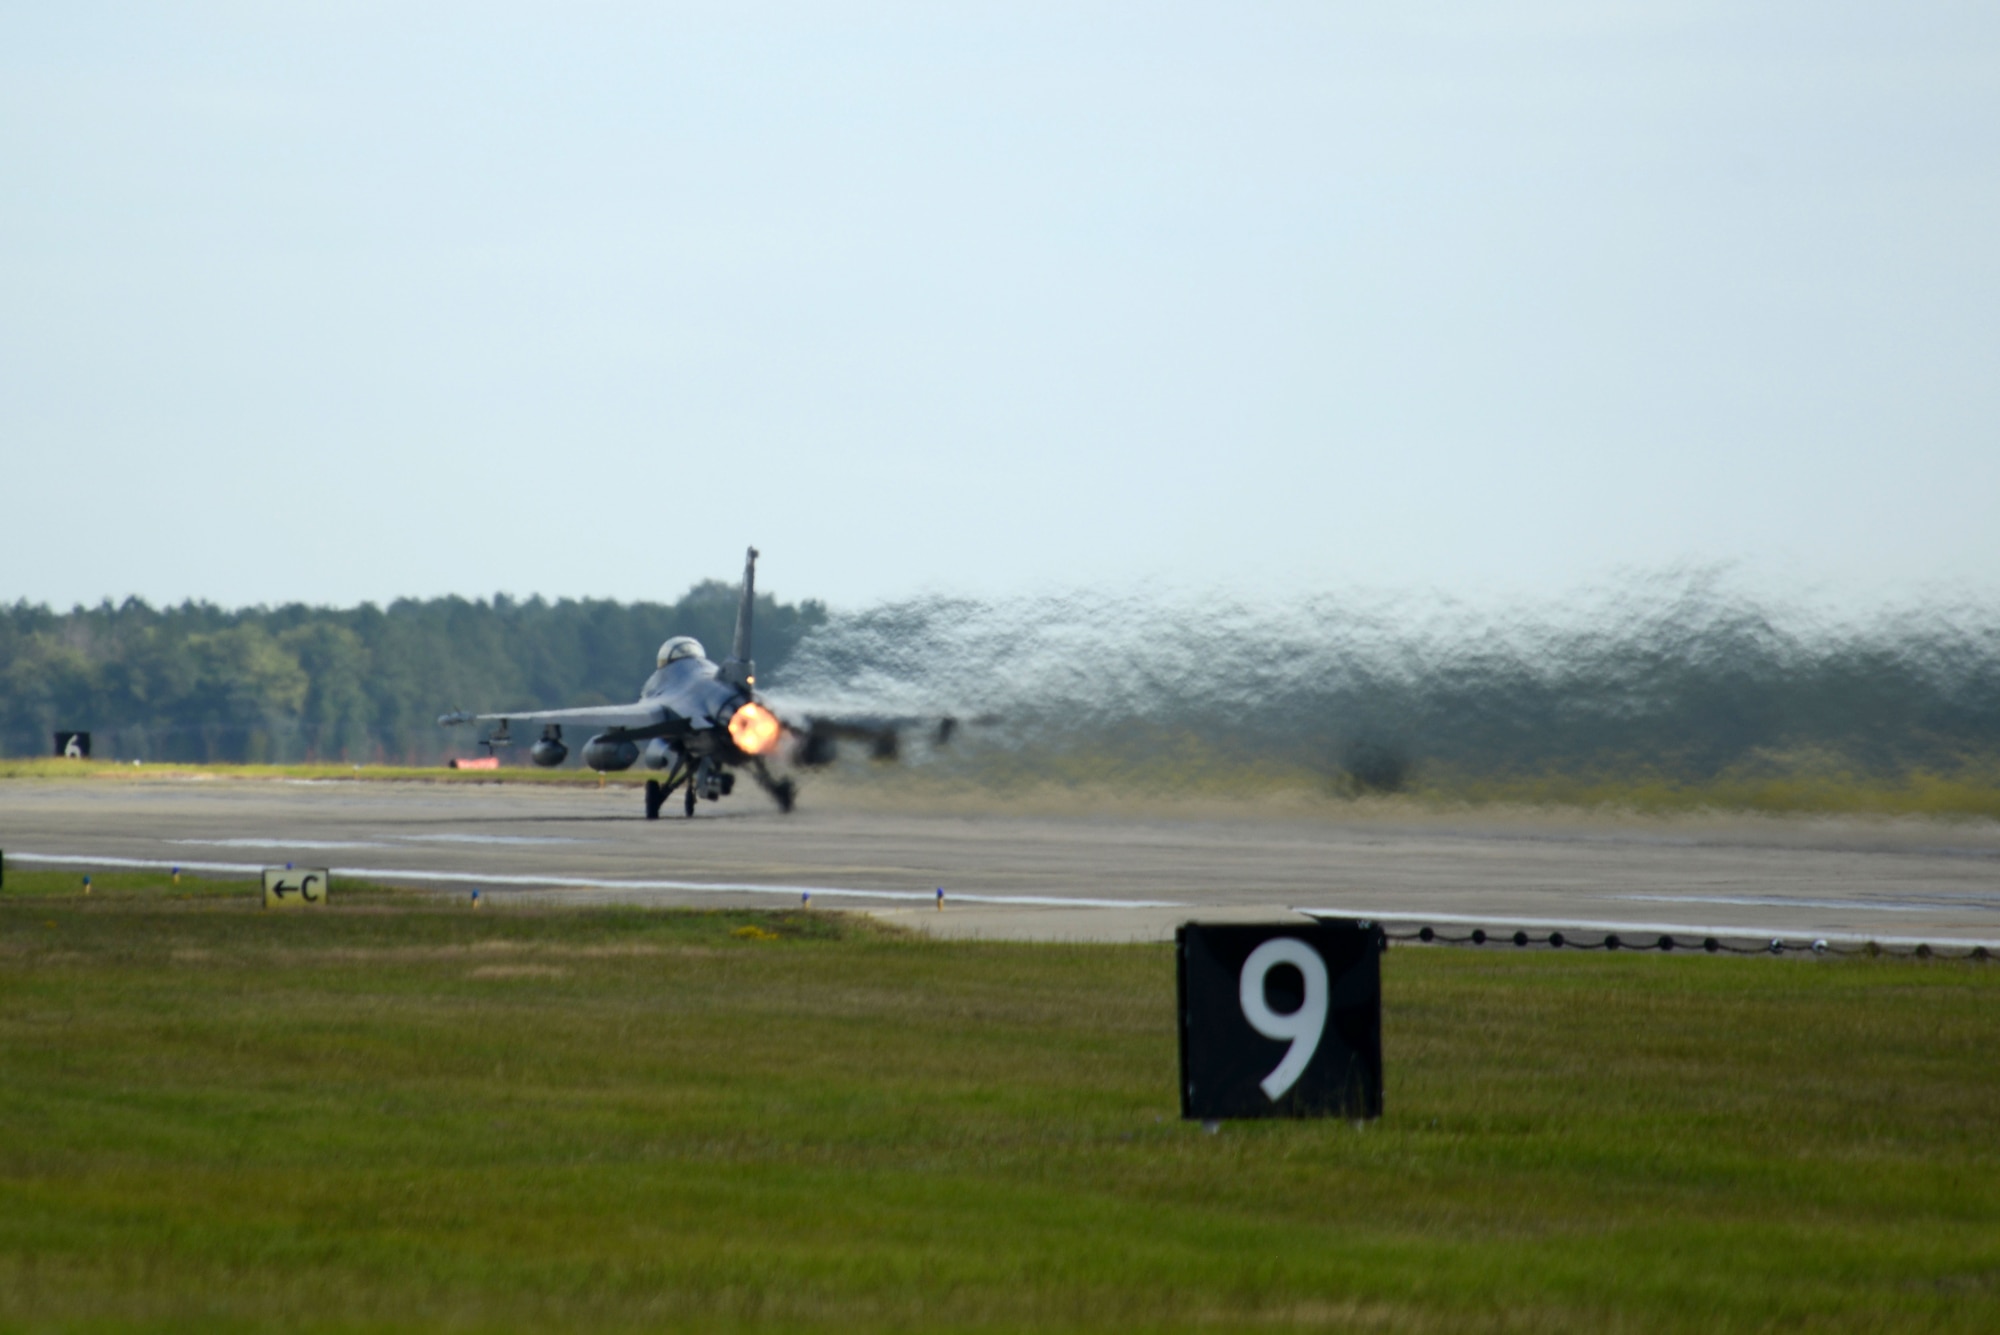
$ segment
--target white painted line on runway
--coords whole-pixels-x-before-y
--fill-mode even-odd
[[[1914,946],[1923,944],[2000,949],[2000,940],[1963,937],[1946,928],[1930,936],[1911,936],[1844,933],[1810,928],[1646,922],[1518,917],[1503,914],[1477,915],[1382,910],[1370,908],[1298,908],[1291,910],[1318,919],[1346,919],[1366,921],[1570,931],[1628,933],[1744,939],[1822,940],[1857,945],[1872,941],[1882,945]]]
[[[30,862],[94,867],[148,869],[178,869],[183,871],[257,874],[265,869],[265,864],[255,864],[184,860],[160,860],[111,857],[84,857],[65,855],[48,855],[10,851],[5,856],[9,862]]]
[[[751,883],[662,880],[631,880],[561,875],[499,874],[363,867],[332,867],[335,876],[473,885],[481,887],[559,887],[592,889],[681,891],[697,893],[742,893],[833,898],[887,899],[931,903],[936,892]],[[163,869],[177,866],[184,870],[258,874],[264,864],[202,862],[44,854],[10,851],[5,855],[12,861],[81,866]],[[1188,908],[1180,902],[1054,896],[981,894],[946,890],[946,903],[1082,908]]]
[[[261,838],[224,838],[220,839],[167,839],[162,841],[173,845],[226,848],[250,848],[325,850],[354,849],[384,849],[391,846],[383,843],[360,841],[324,840],[281,840]]]
[[[528,836],[482,835],[458,833],[415,835],[389,835],[384,837],[400,842],[463,844],[476,846],[484,844],[532,846],[581,844],[601,841],[559,836]],[[379,844],[368,847],[385,847]]]
[[[1617,896],[1620,900],[1671,903],[1688,903],[1754,907],[1849,909],[1874,912],[1894,912],[1901,913],[1963,910],[2000,911],[2000,904],[1990,900],[1913,900],[1899,903],[1874,900],[1807,899],[1782,896],[1687,895],[1628,893]]]

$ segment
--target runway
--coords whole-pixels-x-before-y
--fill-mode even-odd
[[[172,865],[230,875],[288,862],[456,895],[598,904],[786,906],[863,909],[931,933],[1028,939],[1161,940],[1187,918],[1267,918],[1308,906],[1367,917],[1584,921],[1943,943],[2000,943],[2000,825],[1990,822],[1720,818],[1653,820],[1576,815],[1430,812],[1418,807],[1333,815],[1234,810],[1225,817],[922,812],[842,805],[836,793],[784,817],[752,795],[705,807],[695,819],[641,820],[633,790],[495,785],[116,778],[0,784],[0,844],[11,866]]]

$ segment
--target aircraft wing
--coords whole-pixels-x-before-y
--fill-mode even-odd
[[[586,706],[566,709],[472,714],[462,712],[441,716],[439,723],[447,726],[467,722],[496,722],[506,725],[517,723],[532,725],[554,724],[582,729],[617,730],[636,732],[659,729],[682,720],[663,704],[656,701],[641,701],[625,705]]]

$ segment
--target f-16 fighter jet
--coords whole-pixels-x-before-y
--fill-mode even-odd
[[[657,669],[630,705],[480,714],[453,712],[439,717],[444,727],[472,722],[497,724],[484,742],[489,747],[511,743],[512,724],[541,725],[541,735],[528,752],[534,764],[553,768],[568,757],[563,728],[596,730],[580,751],[584,764],[600,772],[622,771],[639,762],[666,775],[645,783],[645,816],[654,820],[676,789],[682,790],[685,814],[692,817],[698,800],[717,800],[733,791],[736,770],[747,771],[783,811],[791,811],[797,790],[791,778],[774,778],[767,763],[783,746],[799,764],[814,765],[831,761],[837,740],[864,740],[878,759],[896,757],[898,720],[847,721],[815,718],[800,726],[783,721],[757,694],[752,645],[756,548],[749,548],[731,652],[720,664],[709,660],[701,643],[688,636],[669,637],[658,650]],[[938,725],[937,741],[947,741],[956,724],[947,718]]]

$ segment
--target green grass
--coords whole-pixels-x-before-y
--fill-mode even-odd
[[[1429,796],[1468,803],[1606,808],[1665,815],[1711,812],[1751,812],[1772,814],[1912,816],[1954,819],[2000,819],[2000,767],[1966,767],[1950,772],[1918,770],[1894,774],[1873,774],[1839,767],[1746,767],[1698,781],[1662,775],[1544,775],[1494,779],[1440,776],[1427,786]]]
[[[1704,779],[1678,777],[1636,764],[1614,772],[1550,772],[1497,776],[1421,768],[1403,793],[1363,795],[1341,780],[1299,768],[1204,758],[1198,750],[1191,761],[1161,758],[1134,760],[1098,753],[951,759],[925,767],[854,767],[840,772],[838,800],[910,808],[1150,815],[1181,812],[1210,819],[1218,812],[1265,812],[1306,819],[1445,814],[1484,809],[1676,817],[1718,815],[1913,817],[1947,821],[2000,819],[2000,763],[1969,763],[1948,771],[1873,772],[1813,762],[1746,766]],[[808,788],[808,804],[820,796]]]
[[[1709,778],[1687,779],[1634,766],[1620,771],[1489,776],[1420,769],[1406,793],[1355,798],[1328,776],[1293,765],[1243,763],[1190,743],[1187,752],[1134,758],[1093,751],[949,755],[919,767],[853,763],[807,776],[807,800],[926,808],[1151,814],[1181,809],[1210,814],[1220,806],[1261,808],[1298,816],[1338,819],[1361,808],[1372,812],[1496,807],[1561,808],[1665,816],[1722,813],[1877,816],[2000,820],[2000,762],[1967,762],[1953,769],[1874,773],[1811,756],[1747,765]],[[548,770],[518,764],[495,771],[455,771],[439,766],[308,764],[273,765],[130,763],[33,758],[0,760],[0,780],[293,779],[637,787],[654,774],[640,768],[606,776],[575,768]]]
[[[835,914],[508,911],[337,884],[330,910],[262,913],[247,886],[106,875],[85,900],[71,873],[9,873],[0,904],[0,1326],[16,1329],[966,1327],[1464,1330],[1988,1330],[2000,1328],[2000,967],[1944,961],[1787,961],[1396,949],[1385,961],[1388,1114],[1380,1123],[1237,1123],[1212,1136],[1176,1120],[1172,960],[1166,947],[1052,947],[911,940]]]
[[[100,779],[109,781],[207,777],[213,779],[294,779],[474,783],[518,782],[595,786],[603,779],[614,785],[637,786],[656,774],[642,769],[604,776],[585,769],[543,769],[529,765],[510,765],[498,770],[452,770],[445,766],[359,765],[332,763],[264,764],[202,764],[171,762],[128,762],[39,757],[0,759],[0,780],[53,780]]]

